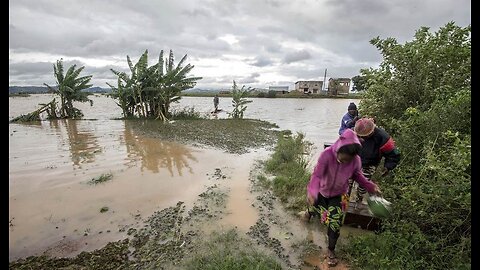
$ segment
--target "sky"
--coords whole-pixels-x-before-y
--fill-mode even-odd
[[[450,21],[455,21],[457,25],[466,26],[471,23],[471,4],[469,0],[305,0],[138,0],[113,1],[94,0],[9,0],[9,85],[25,86],[55,85],[53,74],[53,63],[62,57],[66,67],[74,64],[85,67],[82,75],[93,75],[92,81],[93,86],[107,87],[106,82],[116,84],[116,77],[109,69],[128,72],[127,54],[135,63],[144,51],[148,49],[150,66],[157,62],[161,49],[167,53],[171,49],[178,61],[187,53],[187,62],[195,66],[190,75],[203,77],[195,87],[206,89],[230,88],[234,79],[240,85],[264,88],[271,86],[293,86],[298,80],[323,80],[325,69],[328,77],[352,77],[359,74],[361,68],[377,67],[382,59],[377,49],[368,42],[377,35],[381,38],[394,37],[400,42],[411,40],[416,30],[423,26],[430,27],[433,32]]]

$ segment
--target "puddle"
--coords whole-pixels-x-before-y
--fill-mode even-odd
[[[260,158],[264,158],[268,155],[266,151],[262,150],[258,150],[254,152],[242,155],[237,155],[235,158],[236,163],[235,168],[230,180],[227,184],[230,190],[226,208],[227,215],[222,220],[222,224],[227,225],[235,226],[244,232],[247,232],[251,226],[255,224],[259,216],[258,210],[252,205],[255,201],[255,196],[250,191],[250,171],[256,159]]]

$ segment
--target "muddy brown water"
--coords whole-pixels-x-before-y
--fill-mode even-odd
[[[78,121],[68,120],[44,121],[32,124],[9,124],[9,218],[10,222],[9,243],[9,260],[44,253],[59,256],[71,256],[101,247],[108,242],[125,238],[125,228],[137,224],[157,210],[173,205],[179,200],[191,205],[200,193],[217,180],[212,176],[218,167],[228,178],[229,198],[227,204],[227,215],[221,220],[222,226],[234,226],[245,232],[258,220],[259,211],[250,205],[256,200],[249,190],[249,170],[256,160],[265,159],[270,154],[261,148],[244,155],[229,154],[217,149],[196,147],[139,136],[121,120],[110,120],[121,115],[121,109],[108,96],[91,96],[95,105],[76,104],[85,114],[85,119],[96,119]],[[311,158],[311,167],[323,148],[323,142],[331,142],[336,139],[340,120],[350,102],[359,100],[335,99],[251,99],[255,102],[249,104],[245,117],[266,120],[278,124],[280,128],[305,133],[307,140],[313,142],[316,148]],[[9,97],[9,119],[33,111],[41,103],[51,100],[51,95],[32,95],[28,97]],[[193,107],[207,115],[213,107],[213,98],[184,97],[174,108]],[[321,233],[313,232],[299,222],[293,228],[295,234],[310,237],[318,244],[324,247],[325,237]],[[96,185],[86,184],[89,180],[105,173],[112,173],[113,179],[105,183]],[[231,98],[220,98],[220,107],[229,112]],[[227,112],[219,113],[218,118],[227,117]],[[108,212],[100,213],[101,207],[108,207]],[[355,229],[342,229],[355,234]]]

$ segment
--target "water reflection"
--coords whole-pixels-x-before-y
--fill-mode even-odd
[[[132,123],[128,121],[125,121],[125,129],[123,138],[125,143],[128,155],[127,159],[132,163],[136,163],[139,159],[141,163],[141,170],[146,169],[154,173],[158,173],[161,168],[167,168],[171,176],[174,176],[174,168],[180,177],[182,176],[183,170],[187,170],[191,174],[193,174],[193,170],[189,164],[190,161],[199,162],[192,154],[196,151],[185,145],[175,143],[161,140],[156,138],[151,138],[136,134],[131,125],[138,123],[138,122]]]
[[[63,133],[59,132],[61,134],[67,134],[68,138],[68,143],[72,161],[75,166],[81,168],[81,164],[86,163],[91,163],[95,161],[96,155],[102,152],[102,149],[93,133],[88,127],[79,128],[79,121],[67,119],[68,120],[55,120],[49,121],[51,129],[59,130],[65,128],[67,132]],[[85,122],[81,124],[88,124]]]

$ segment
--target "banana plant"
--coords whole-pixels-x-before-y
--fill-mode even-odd
[[[244,115],[244,113],[247,108],[246,104],[253,102],[252,100],[247,100],[246,98],[250,89],[245,89],[245,85],[244,87],[243,85],[241,89],[238,89],[238,87],[235,81],[233,81],[232,92],[232,106],[234,107],[233,111],[229,114],[229,116],[235,119],[242,119]]]
[[[190,64],[183,66],[187,56],[186,54],[175,67],[173,52],[170,50],[169,57],[164,59],[162,50],[157,64],[148,67],[148,53],[147,49],[134,66],[129,56],[127,56],[127,62],[131,72],[130,76],[123,72],[116,71],[112,69],[112,71],[118,78],[116,87],[108,84],[112,89],[112,93],[111,97],[118,99],[117,103],[122,109],[124,117],[131,116],[137,113],[138,117],[153,117],[164,121],[168,120],[170,105],[174,102],[179,102],[181,91],[194,87],[196,83],[202,77],[187,77],[188,73],[192,70],[194,66]]]
[[[57,87],[52,87],[45,83],[44,84],[50,91],[60,96],[60,100],[61,102],[59,110],[60,118],[79,118],[83,116],[83,113],[78,109],[73,106],[73,101],[84,102],[89,102],[93,106],[93,101],[88,98],[87,93],[81,91],[93,86],[89,83],[93,75],[79,77],[85,66],[76,69],[76,65],[72,65],[64,75],[63,59],[59,59],[53,66]],[[51,118],[56,118],[56,112],[55,115],[50,115]]]

